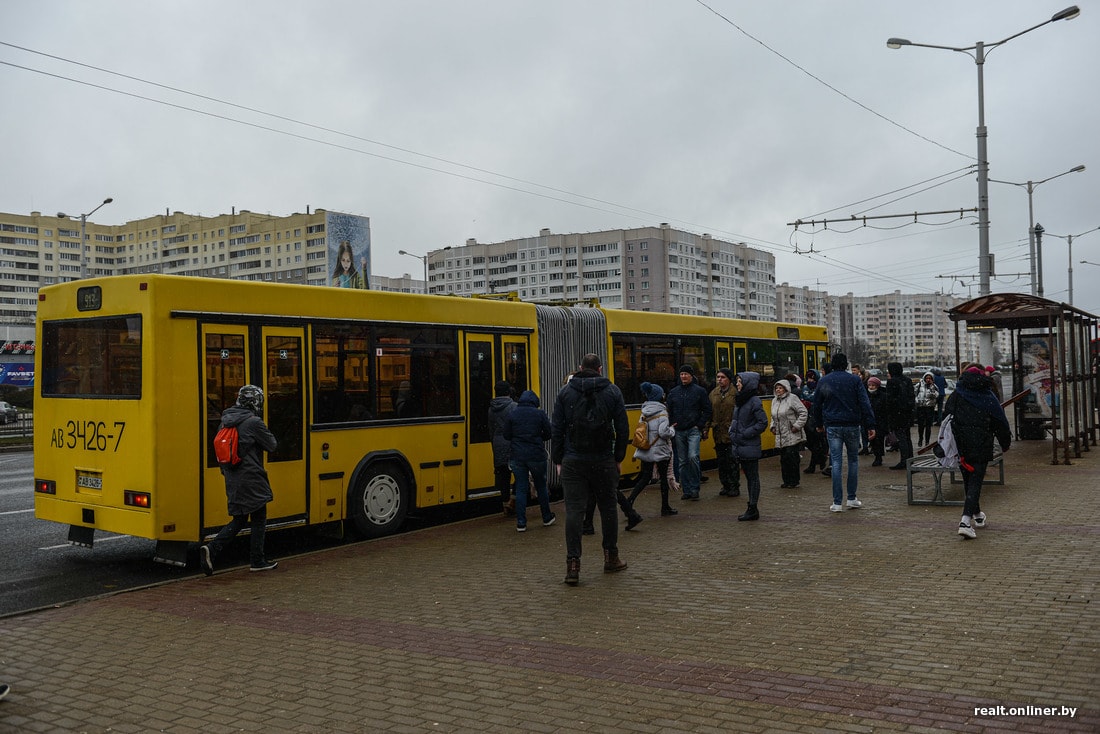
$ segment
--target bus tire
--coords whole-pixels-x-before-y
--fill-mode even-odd
[[[404,522],[408,513],[410,498],[407,479],[400,466],[394,462],[380,462],[371,466],[354,488],[349,499],[349,514],[356,530],[362,537],[375,538],[396,533]]]

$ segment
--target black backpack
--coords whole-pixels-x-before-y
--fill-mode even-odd
[[[610,412],[605,402],[599,398],[598,389],[585,389],[582,397],[574,406],[568,428],[568,435],[571,447],[579,453],[601,453],[612,448],[614,439],[614,432]]]

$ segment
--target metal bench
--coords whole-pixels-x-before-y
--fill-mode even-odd
[[[944,473],[950,474],[950,484],[964,484],[959,469],[951,469],[941,466],[937,457],[929,453],[912,457],[906,463],[907,481],[907,501],[909,505],[949,505],[960,506],[965,504],[964,500],[947,500],[944,494],[942,483]],[[932,499],[918,499],[914,497],[913,476],[917,473],[932,473],[935,491]],[[998,451],[988,465],[986,476],[983,485],[995,484],[1004,485],[1004,454]],[[998,479],[992,479],[989,472],[995,466],[999,469]]]

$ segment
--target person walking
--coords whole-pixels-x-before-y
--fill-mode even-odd
[[[887,403],[886,394],[879,377],[870,377],[867,386],[868,395],[874,417],[875,426],[885,426],[887,422]],[[870,466],[875,467],[882,466],[885,451],[883,431],[879,430],[871,441],[871,449],[875,459]]]
[[[987,517],[980,507],[981,490],[988,464],[994,457],[994,437],[998,442],[1003,453],[1008,451],[1012,440],[1010,427],[1004,411],[993,390],[992,380],[977,366],[971,366],[959,378],[954,391],[945,404],[945,418],[952,416],[952,430],[959,457],[959,465],[965,489],[964,511],[957,530],[959,535],[969,539],[977,538],[975,529],[988,527]]]
[[[735,379],[736,395],[734,412],[728,432],[730,436],[733,456],[740,466],[746,478],[748,497],[748,505],[746,511],[737,517],[739,521],[753,521],[759,518],[758,504],[760,492],[759,461],[762,454],[760,437],[769,424],[758,393],[760,374],[749,371],[737,374]]]
[[[579,583],[583,520],[588,497],[595,494],[601,517],[604,573],[623,571],[628,566],[619,557],[617,515],[615,507],[618,482],[630,435],[628,420],[621,390],[602,375],[602,362],[598,355],[589,353],[584,356],[578,370],[556,396],[551,424],[551,459],[560,477],[566,504],[566,584],[575,585]]]
[[[491,400],[488,412],[488,425],[494,464],[495,487],[500,495],[502,503],[502,511],[505,517],[511,517],[515,512],[515,500],[512,493],[512,472],[509,465],[510,442],[503,436],[502,430],[505,419],[517,405],[512,396],[512,388],[510,383],[501,379],[495,386],[495,397]]]
[[[734,376],[730,368],[720,368],[716,377],[716,386],[710,393],[711,415],[705,429],[712,432],[718,468],[718,474],[721,485],[720,496],[735,497],[740,496],[740,471],[737,463],[733,456],[729,432],[735,406],[736,390],[733,383]]]
[[[648,484],[655,470],[660,481],[661,501],[661,516],[672,516],[679,512],[669,504],[669,464],[672,454],[671,442],[675,434],[675,429],[670,425],[668,415],[662,400],[664,392],[660,386],[649,382],[643,382],[640,387],[646,398],[641,410],[641,420],[646,421],[649,449],[636,448],[634,458],[641,462],[641,467],[637,481],[628,499],[632,510],[636,498]],[[627,529],[633,527],[628,523]]]
[[[533,482],[544,526],[553,525],[557,517],[551,512],[546,478],[547,456],[544,443],[551,439],[551,427],[549,419],[541,409],[538,396],[532,390],[526,390],[521,395],[516,407],[506,415],[502,430],[503,436],[509,443],[509,467],[515,478],[515,511],[517,532],[525,532],[527,527],[527,506],[529,485]]]
[[[679,480],[682,486],[682,499],[698,501],[701,481],[700,446],[703,435],[711,418],[711,404],[707,390],[696,381],[694,369],[690,364],[683,364],[679,372],[680,383],[669,392],[667,405],[670,422],[676,430],[674,444],[679,470]]]
[[[876,436],[874,418],[867,391],[863,386],[861,379],[847,371],[847,356],[839,352],[831,358],[832,370],[819,382],[813,405],[814,418],[818,425],[818,431],[825,433],[831,454],[833,502],[829,509],[835,513],[845,510],[842,471],[842,458],[847,452],[847,507],[853,509],[861,508],[862,503],[858,498],[858,481],[860,437],[864,428],[872,442]]]
[[[928,371],[923,374],[921,382],[917,386],[915,394],[915,411],[918,430],[918,441],[917,445],[922,447],[930,443],[931,429],[935,420],[937,403],[939,399],[939,391],[935,384],[933,372]]]
[[[915,391],[911,380],[903,374],[903,366],[895,361],[887,364],[889,378],[886,387],[888,402],[888,427],[895,435],[900,455],[899,462],[889,468],[895,470],[906,469],[907,460],[913,456],[913,448],[911,436],[911,429],[915,404]]]
[[[827,462],[826,455],[827,444],[823,434],[819,433],[813,415],[812,406],[818,383],[819,377],[817,370],[811,369],[807,371],[801,392],[800,397],[808,412],[807,422],[804,431],[807,448],[810,454],[810,463],[803,473],[812,474],[825,467]]]
[[[780,452],[780,462],[782,481],[781,488],[798,488],[800,481],[800,450],[803,443],[804,431],[808,415],[808,411],[799,398],[794,395],[788,378],[777,381],[773,389],[773,398],[771,406],[771,431],[775,436],[775,443]]]
[[[222,465],[221,469],[224,477],[228,513],[232,518],[210,542],[200,547],[200,564],[207,577],[213,574],[215,560],[225,545],[247,526],[250,531],[250,572],[274,570],[278,564],[265,557],[265,539],[267,512],[267,504],[273,500],[273,494],[263,462],[263,452],[275,451],[278,442],[262,419],[264,396],[260,387],[245,384],[239,391],[236,403],[221,414],[221,427],[236,427],[238,434],[238,455],[241,461],[235,465]]]

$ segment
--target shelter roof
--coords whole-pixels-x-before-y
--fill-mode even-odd
[[[952,321],[966,321],[968,326],[990,326],[1009,329],[1044,328],[1050,324],[1051,320],[1064,315],[1095,321],[1098,317],[1067,304],[1027,294],[1009,293],[997,293],[978,297],[962,303],[948,311],[949,317]]]

